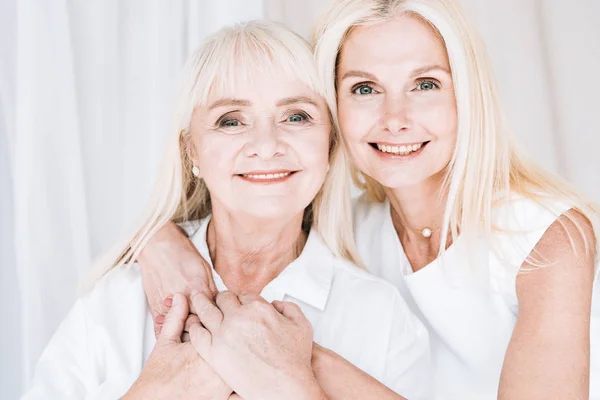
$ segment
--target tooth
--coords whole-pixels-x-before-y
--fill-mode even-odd
[[[412,151],[415,151],[419,149],[419,145],[418,144],[414,144],[412,147]]]
[[[392,153],[397,153],[398,151],[398,147],[396,146],[392,146],[391,149]]]
[[[407,147],[406,145],[402,145],[401,147],[400,145],[400,151],[404,153],[407,151]]]

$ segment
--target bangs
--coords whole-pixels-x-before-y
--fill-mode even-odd
[[[192,107],[207,105],[209,96],[218,98],[235,97],[236,87],[239,82],[249,82],[281,75],[298,80],[323,97],[322,86],[319,82],[310,46],[302,37],[277,24],[253,21],[220,30],[206,41],[193,58],[193,80],[190,84],[189,98]]]

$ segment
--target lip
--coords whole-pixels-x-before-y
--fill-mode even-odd
[[[244,181],[255,184],[269,185],[272,184],[281,183],[287,181],[299,171],[295,170],[283,170],[254,170],[234,175]],[[280,175],[283,174],[287,174],[284,176],[279,176],[271,178],[265,178],[263,177],[260,178],[252,176],[265,175]]]
[[[369,142],[370,145],[374,145],[381,144],[379,145],[398,146],[410,146],[415,145],[426,144],[430,142],[431,141],[425,140],[427,141],[421,141],[405,143],[399,143],[385,142],[381,141]]]
[[[368,143],[370,148],[382,159],[388,161],[398,161],[403,162],[410,161],[419,156],[431,141],[425,141],[423,142],[416,142],[400,144],[384,142],[372,142]],[[393,154],[380,151],[377,147],[377,144],[383,145],[394,146],[406,146],[418,144],[422,144],[422,147],[416,151],[406,155]]]

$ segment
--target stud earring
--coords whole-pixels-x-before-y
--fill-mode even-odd
[[[198,167],[197,166],[193,166],[192,171],[193,175],[197,177],[198,177],[200,172]]]

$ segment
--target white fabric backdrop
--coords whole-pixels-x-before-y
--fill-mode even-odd
[[[88,269],[91,261],[124,233],[137,216],[150,191],[160,155],[181,66],[189,53],[207,33],[231,21],[264,17],[281,21],[306,36],[325,0],[238,0],[218,1],[102,0],[90,1],[0,0],[0,322],[0,399],[15,399],[29,381],[38,355],[76,297],[76,283]],[[600,146],[600,79],[600,27],[594,24],[600,16],[600,0],[554,0],[534,1],[512,0],[462,0],[482,32],[494,60],[509,118],[526,150],[543,165],[565,176],[600,202],[600,158],[596,155]]]

